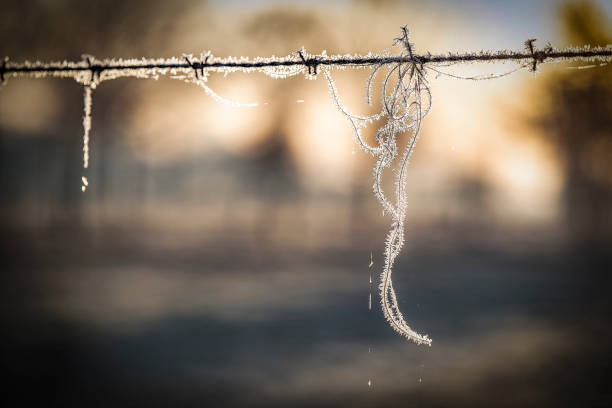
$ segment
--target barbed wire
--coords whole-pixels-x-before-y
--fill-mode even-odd
[[[133,60],[114,59],[96,60],[90,56],[84,61],[67,61],[37,62],[25,61],[18,64],[5,58],[0,66],[0,78],[3,82],[10,76],[22,74],[33,74],[37,77],[43,77],[47,74],[62,73],[91,72],[93,76],[99,76],[106,71],[141,70],[195,70],[201,72],[207,70],[248,70],[266,68],[303,66],[316,75],[318,66],[365,66],[404,63],[414,63],[422,65],[433,63],[498,62],[504,61],[531,62],[531,71],[536,71],[538,64],[563,60],[570,61],[574,60],[608,62],[612,57],[612,46],[588,48],[574,48],[556,49],[549,45],[540,51],[533,46],[534,40],[526,40],[526,51],[510,51],[506,50],[491,52],[484,51],[473,53],[456,53],[438,54],[385,56],[359,55],[330,56],[322,55],[305,55],[305,51],[298,51],[297,56],[263,58],[259,57],[253,60],[241,57],[213,58],[209,53],[200,60],[194,58],[182,60],[176,57],[153,60]]]

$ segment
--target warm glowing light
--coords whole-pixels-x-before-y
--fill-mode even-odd
[[[40,133],[44,134],[46,129],[52,126],[59,115],[61,103],[57,101],[62,97],[54,92],[54,85],[48,81],[30,80],[21,80],[19,81],[13,81],[9,86],[5,86],[2,90],[2,98],[0,98],[0,122],[3,128],[10,130],[17,130],[20,134],[36,133]]]
[[[345,119],[327,102],[328,96],[320,88],[318,93],[307,91],[314,94],[309,96],[304,100],[315,100],[315,103],[300,104],[290,111],[287,119],[285,128],[288,133],[291,151],[296,161],[298,168],[307,184],[314,187],[333,190],[340,192],[347,192],[350,187],[353,167],[356,159],[351,153],[356,149],[355,143],[351,135],[349,125]]]
[[[188,89],[177,82],[172,88],[160,92],[152,91],[152,95],[142,100],[131,120],[129,136],[137,154],[145,154],[154,161],[176,160],[186,156],[204,153],[213,149],[220,149],[238,154],[244,153],[270,134],[275,112],[269,106],[245,107],[235,107],[216,102],[199,90]],[[263,99],[262,87],[257,82],[233,78],[216,86],[219,93],[232,100],[251,102]],[[168,101],[172,101],[172,109],[167,108]]]

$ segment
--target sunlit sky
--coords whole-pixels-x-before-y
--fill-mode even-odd
[[[447,11],[462,20],[469,20],[474,32],[482,40],[482,46],[512,47],[516,44],[511,41],[515,38],[538,38],[543,39],[552,38],[558,34],[554,8],[563,1],[561,0],[429,0],[401,1],[379,1],[385,3],[402,5],[413,4],[417,7],[437,8]],[[290,1],[276,0],[213,0],[214,4],[231,6],[240,5],[256,7],[272,5],[310,5],[319,3],[327,6],[332,5],[340,5],[344,7],[353,7],[360,1],[340,0],[294,0]],[[597,0],[597,4],[604,8],[608,15],[612,14],[612,1]]]

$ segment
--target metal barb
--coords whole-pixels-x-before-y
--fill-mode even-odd
[[[531,39],[529,39],[525,41],[525,47],[527,51],[529,51],[532,56],[533,60],[532,64],[531,71],[535,73],[537,70],[537,66],[538,62],[543,62],[545,57],[545,53],[541,51],[537,51],[536,47],[534,46],[535,38]]]
[[[89,55],[84,55],[85,61],[86,61],[91,74],[89,86],[94,85],[94,88],[100,81],[100,73],[105,69],[101,66],[94,63],[94,57]]]
[[[203,62],[200,63],[200,72],[201,78],[204,78],[204,66],[207,65],[208,61],[210,57],[210,54],[207,54],[203,61]]]
[[[200,80],[200,74],[198,70],[199,68],[202,72],[202,77],[203,75],[203,66],[202,64],[194,63],[190,60],[188,56],[184,55],[183,57],[187,63],[194,71],[194,73],[196,80]]]
[[[302,51],[301,49],[297,51],[297,52],[303,63],[308,69],[308,74],[311,75],[311,68],[307,61],[303,55]]]
[[[301,49],[297,51],[297,53],[302,61],[303,65],[307,67],[308,69],[308,75],[313,75],[311,74],[317,75],[317,69],[320,64],[321,61],[316,57],[310,58],[305,58],[303,54],[302,49]]]
[[[188,65],[194,70],[194,74],[196,79],[199,79],[199,73],[195,63],[192,62],[188,56],[184,56],[184,58]]]

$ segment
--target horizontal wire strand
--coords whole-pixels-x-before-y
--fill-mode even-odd
[[[305,56],[301,55],[299,59],[281,58],[276,60],[256,61],[243,61],[223,60],[219,61],[167,62],[162,61],[154,63],[147,62],[137,63],[114,62],[82,64],[84,62],[33,62],[15,63],[5,60],[0,67],[0,74],[4,79],[6,74],[17,73],[30,73],[90,71],[98,73],[108,70],[169,69],[175,69],[198,70],[210,68],[251,68],[255,69],[268,67],[291,66],[303,66],[316,69],[317,65],[361,66],[400,63],[414,63],[421,64],[451,62],[459,63],[464,62],[529,61],[533,61],[534,67],[549,60],[568,59],[590,59],[608,61],[612,55],[612,46],[588,49],[544,50],[529,52],[510,52],[506,51],[437,55],[392,56],[384,57],[371,57],[365,56],[345,57]]]

